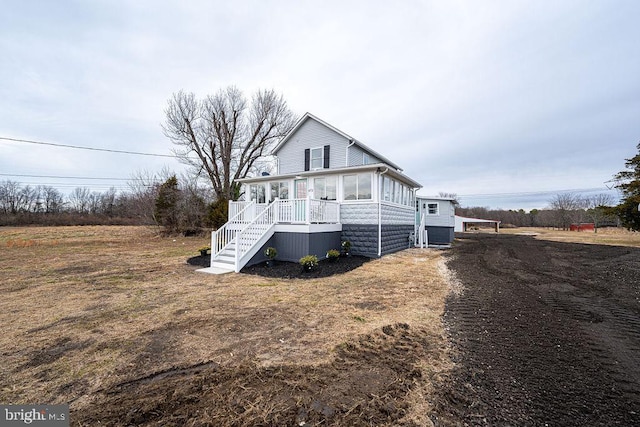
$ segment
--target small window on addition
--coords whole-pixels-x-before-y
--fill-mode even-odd
[[[438,209],[438,203],[428,203],[427,208],[427,213],[430,215],[437,215],[439,214]]]

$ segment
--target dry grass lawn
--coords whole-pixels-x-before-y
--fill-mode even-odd
[[[509,228],[501,229],[499,233],[512,234],[529,234],[534,235],[538,239],[562,242],[610,245],[640,247],[640,233],[631,231],[621,228],[599,228],[596,234],[592,231],[565,231],[548,228],[534,227],[525,227],[521,228]]]
[[[71,403],[72,412],[90,406],[97,393],[160,371],[212,362],[221,367],[240,366],[249,362],[262,367],[323,364],[335,357],[336,349],[388,325],[404,323],[430,334],[433,351],[418,363],[423,378],[408,396],[415,421],[427,410],[433,382],[451,366],[441,321],[446,294],[451,291],[441,253],[434,250],[408,250],[376,260],[348,273],[324,279],[278,280],[242,274],[216,276],[197,273],[185,260],[209,242],[207,238],[161,237],[156,229],[141,227],[63,227],[55,228],[0,228],[0,322],[1,328],[0,403]]]

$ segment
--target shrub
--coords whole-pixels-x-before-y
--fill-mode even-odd
[[[318,258],[314,255],[309,255],[302,257],[299,261],[299,262],[305,270],[313,270],[318,264]]]
[[[340,256],[340,252],[338,250],[332,249],[328,251],[326,255],[327,259],[329,259],[330,262],[336,261],[339,257]]]
[[[219,198],[208,206],[208,210],[206,220],[206,225],[211,227],[216,230],[223,226],[227,222],[228,218],[228,200],[224,198]]]
[[[351,246],[351,242],[348,240],[346,240],[341,243],[341,246],[344,253],[349,253],[350,251]]]
[[[276,248],[272,247],[269,247],[265,250],[264,255],[271,260],[275,259],[277,255],[277,251]]]

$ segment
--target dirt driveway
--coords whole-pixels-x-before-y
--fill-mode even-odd
[[[454,348],[456,367],[441,388],[435,412],[431,417],[435,425],[472,425],[585,426],[640,425],[640,248],[566,243],[537,240],[530,236],[474,234],[461,236],[447,263],[465,287],[461,296],[449,296],[445,317],[445,324]]]

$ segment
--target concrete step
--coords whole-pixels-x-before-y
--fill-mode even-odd
[[[210,267],[205,268],[196,270],[198,272],[206,273],[211,274],[223,274],[235,272],[233,266],[230,267],[226,264],[224,264],[220,265],[215,262],[213,262]]]

